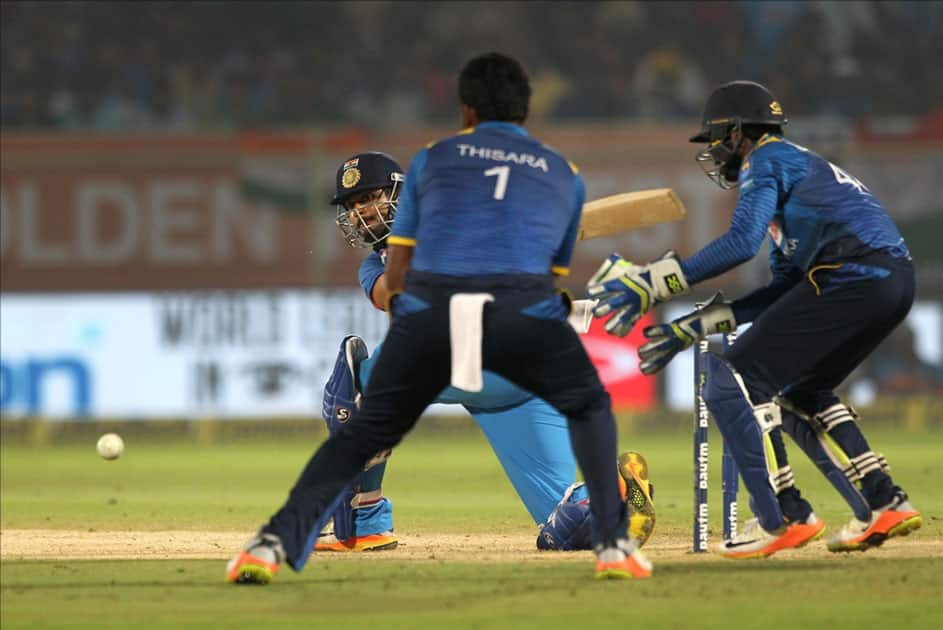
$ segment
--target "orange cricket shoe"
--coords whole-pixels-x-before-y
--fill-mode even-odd
[[[768,532],[759,525],[758,519],[754,518],[746,522],[740,532],[733,538],[720,544],[718,550],[723,556],[733,559],[740,559],[766,557],[782,550],[799,548],[821,537],[825,526],[824,522],[818,519],[813,513],[802,522],[793,522],[785,525],[773,533]]]
[[[651,562],[646,558],[633,542],[627,539],[619,539],[600,545],[596,550],[597,560],[595,572],[595,579],[621,579],[646,578],[651,576],[653,567]]]
[[[241,584],[267,584],[272,581],[285,555],[280,539],[276,536],[271,534],[261,534],[252,538],[241,553],[227,564],[227,582]]]
[[[398,545],[398,540],[392,531],[388,531],[380,533],[363,536],[355,536],[341,541],[332,534],[323,534],[315,541],[314,551],[343,552],[383,551],[395,549]]]
[[[906,494],[901,490],[889,504],[872,512],[870,521],[860,521],[855,517],[834,536],[830,538],[827,544],[828,551],[837,552],[864,551],[870,548],[880,546],[889,538],[908,535],[922,526],[922,516],[909,502]]]

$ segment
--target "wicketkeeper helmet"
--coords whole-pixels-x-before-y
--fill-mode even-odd
[[[735,188],[739,182],[739,172],[742,161],[739,149],[743,140],[742,135],[735,145],[732,136],[733,130],[742,131],[745,125],[758,125],[781,126],[788,123],[782,108],[775,96],[765,87],[752,81],[733,81],[717,88],[708,98],[702,118],[701,130],[690,138],[691,142],[709,144],[696,155],[696,160],[709,178],[724,189]]]
[[[720,86],[709,96],[703,112],[701,130],[690,138],[691,143],[704,143],[723,139],[730,128],[750,124],[785,125],[788,121],[780,104],[770,90],[758,83],[747,81],[733,81]]]

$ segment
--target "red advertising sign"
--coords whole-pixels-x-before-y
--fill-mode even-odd
[[[652,314],[648,314],[639,321],[627,337],[621,338],[609,334],[604,331],[604,320],[594,319],[589,332],[581,336],[584,345],[612,399],[614,410],[644,411],[650,409],[656,404],[656,378],[643,375],[639,370],[638,348],[646,341],[642,333],[645,327],[655,322]]]

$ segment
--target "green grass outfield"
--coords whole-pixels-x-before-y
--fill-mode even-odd
[[[4,544],[0,581],[0,624],[3,628],[78,627],[189,628],[193,627],[458,628],[739,628],[860,628],[875,625],[912,628],[943,627],[943,462],[940,431],[913,433],[885,429],[868,432],[874,448],[886,454],[898,479],[924,514],[923,530],[864,554],[833,556],[820,541],[807,549],[758,561],[733,562],[713,555],[689,554],[692,511],[692,447],[690,433],[640,433],[620,436],[620,448],[640,450],[648,458],[656,487],[657,527],[648,550],[656,571],[651,580],[601,583],[592,580],[592,554],[547,554],[526,549],[484,554],[480,551],[509,537],[520,540],[536,533],[483,438],[474,431],[439,434],[421,429],[399,448],[388,469],[385,489],[396,505],[396,523],[405,546],[381,556],[320,555],[299,575],[285,569],[269,587],[236,587],[223,583],[225,559],[238,551],[228,543],[209,559],[76,560],[71,558],[21,559]],[[242,541],[280,504],[314,446],[298,440],[199,445],[175,441],[152,443],[129,439],[124,457],[107,463],[96,456],[93,441],[83,445],[31,447],[5,444],[0,451],[0,525],[4,530],[76,530],[87,533],[164,531],[231,532]],[[801,487],[832,531],[850,516],[846,507],[795,447],[792,461]],[[713,531],[720,531],[719,440],[714,441],[711,498]],[[468,552],[436,553],[437,536],[469,541]]]

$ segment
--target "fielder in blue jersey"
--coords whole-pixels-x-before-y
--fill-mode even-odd
[[[483,370],[491,371],[547,402],[566,418],[571,445],[588,489],[597,578],[641,578],[651,576],[651,565],[628,534],[627,510],[620,494],[620,476],[611,463],[616,460],[616,434],[610,399],[575,330],[567,323],[571,299],[554,289],[553,275],[567,275],[584,202],[584,186],[578,171],[561,155],[530,137],[522,126],[529,108],[530,84],[519,62],[495,52],[472,59],[461,71],[458,87],[465,131],[429,146],[416,155],[405,179],[389,244],[385,279],[392,322],[358,410],[327,439],[309,461],[285,503],[227,568],[227,580],[237,583],[268,583],[283,562],[301,571],[322,528],[371,461],[394,447],[414,425],[425,408],[450,384],[469,393],[483,390]]]
[[[463,405],[481,427],[512,484],[534,521],[542,526],[537,538],[537,548],[552,550],[590,549],[589,528],[590,513],[585,486],[574,483],[576,468],[565,417],[547,403],[492,372],[485,371],[482,391],[470,392],[450,387],[440,394],[435,402]],[[398,163],[388,154],[367,151],[344,160],[337,170],[333,203],[337,205],[337,224],[351,247],[373,249],[359,267],[359,281],[366,295],[377,308],[383,308],[390,294],[386,282],[386,241],[393,226],[404,174]],[[347,493],[332,517],[333,527],[316,540],[315,551],[376,551],[396,548],[398,541],[393,529],[393,503],[381,492],[387,459],[380,456]],[[382,344],[370,356],[362,339],[352,335],[342,341],[335,369],[325,388],[323,415],[332,434],[355,414],[362,392],[366,390]],[[641,454],[629,452],[621,454],[619,470],[625,481],[631,532],[641,547],[652,533],[655,520],[647,464]]]
[[[799,547],[822,535],[824,526],[795,486],[782,437],[785,428],[852,508],[854,517],[827,541],[830,551],[864,550],[920,528],[923,519],[892,479],[884,457],[872,451],[859,426],[857,413],[835,395],[834,390],[906,316],[914,300],[914,272],[911,257],[897,228],[873,194],[856,178],[813,152],[784,138],[782,128],[787,122],[781,105],[766,87],[744,80],[720,86],[707,100],[701,129],[690,141],[708,145],[696,158],[709,177],[724,189],[739,186],[739,200],[728,231],[689,258],[680,261],[673,253],[646,265],[632,265],[613,254],[590,281],[589,293],[601,299],[593,314],[608,318],[606,330],[623,336],[644,313],[660,303],[688,292],[690,286],[728,271],[758,254],[767,233],[772,243],[770,261],[772,280],[768,285],[729,303],[718,293],[707,305],[684,317],[645,329],[649,341],[639,349],[642,371],[650,375],[660,370],[680,351],[709,334],[732,331],[740,323],[753,323],[722,356],[709,355],[709,377],[704,389],[705,400],[733,454],[750,495],[755,518],[721,548],[722,554],[734,558],[770,555],[778,550]]]

